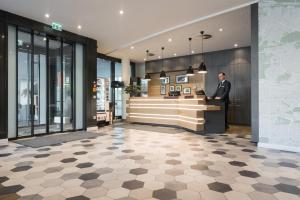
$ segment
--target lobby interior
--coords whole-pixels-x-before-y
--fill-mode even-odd
[[[146,199],[173,200],[295,200],[300,198],[300,99],[298,94],[300,69],[300,24],[300,2],[296,0],[283,1],[273,0],[151,0],[89,0],[43,0],[0,0],[0,96],[0,127],[0,200],[20,199],[25,200],[142,200]],[[217,89],[224,87],[218,77],[223,74],[231,84],[228,100],[212,98]]]

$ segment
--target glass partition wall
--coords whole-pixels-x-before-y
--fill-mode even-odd
[[[110,84],[114,81],[122,81],[122,67],[121,60],[111,59],[108,57],[101,57],[101,56],[97,58],[97,112],[102,112],[104,111],[107,104],[107,103],[111,103],[114,107],[113,108],[113,115],[114,119],[121,119],[122,117],[123,109],[122,111],[123,105],[123,88],[112,88]]]
[[[73,85],[74,58],[75,44],[66,42],[61,38],[50,38],[44,35],[39,35],[35,33],[18,30],[16,32],[16,56],[16,72],[17,82],[16,87],[17,91],[16,100],[16,108],[17,124],[16,137],[31,136],[41,134],[74,130],[74,119],[73,114],[75,109],[73,105],[74,98]]]

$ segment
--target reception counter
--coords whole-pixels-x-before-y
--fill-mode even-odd
[[[127,102],[127,122],[142,123],[164,125],[168,125],[180,127],[191,130],[192,131],[204,133],[215,132],[225,132],[225,126],[223,120],[225,115],[224,115],[222,103],[220,102],[208,102],[205,100],[205,96],[198,96],[165,97],[160,96],[156,97],[131,97]]]

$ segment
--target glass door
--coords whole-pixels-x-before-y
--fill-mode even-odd
[[[33,111],[32,98],[32,94],[31,90],[32,86],[32,71],[31,67],[32,65],[31,61],[32,57],[32,38],[31,34],[26,32],[18,31],[17,38],[18,38],[17,43],[17,60],[18,64],[17,71],[17,129],[19,137],[28,136],[32,135],[32,115]]]
[[[17,117],[17,137],[31,136],[48,133],[66,131],[74,129],[73,110],[73,75],[74,45],[71,43],[65,43],[60,39],[52,39],[39,35],[18,30],[17,37]]]
[[[33,66],[33,79],[32,77],[33,85],[33,117],[34,131],[34,135],[47,133],[46,132],[46,121],[47,99],[47,95],[46,91],[47,83],[47,78],[46,49],[46,37],[37,35],[34,35],[34,51],[33,61],[34,59]]]
[[[48,60],[49,61],[48,66],[48,74],[49,72],[48,79],[48,102],[49,102],[48,106],[49,114],[48,112],[49,128],[49,132],[57,132],[62,131],[62,104],[61,100],[62,96],[62,78],[61,71],[62,73],[61,66],[61,41],[49,39]]]

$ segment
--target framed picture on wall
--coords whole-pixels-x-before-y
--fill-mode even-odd
[[[183,88],[183,94],[191,94],[191,88],[189,87],[185,88]]]
[[[169,91],[171,92],[175,91],[175,86],[173,85],[169,87]]]
[[[160,90],[160,94],[162,95],[166,95],[166,86],[165,85],[161,85]]]
[[[176,83],[188,83],[188,76],[184,75],[177,75],[175,79],[176,79]]]
[[[175,91],[177,91],[181,92],[182,86],[180,85],[176,85]]]
[[[165,77],[167,78],[161,79],[161,84],[163,85],[171,83],[170,82],[170,76]]]

